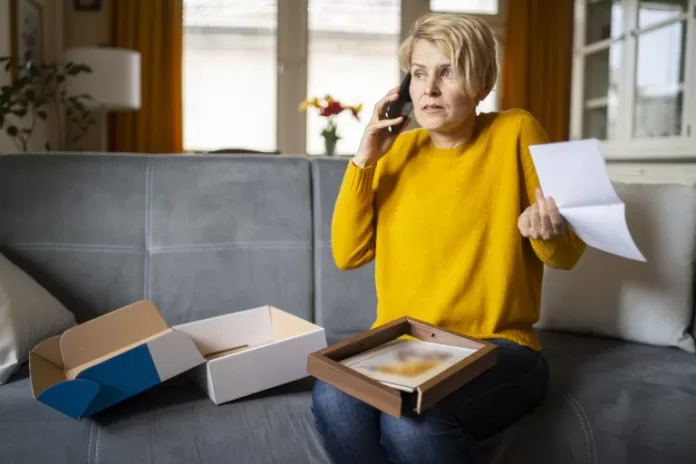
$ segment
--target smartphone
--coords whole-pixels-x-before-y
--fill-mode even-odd
[[[401,82],[398,99],[387,104],[385,119],[391,119],[403,116],[404,120],[400,123],[388,127],[389,132],[393,134],[398,134],[403,128],[406,119],[410,114],[413,108],[413,104],[411,99],[410,92],[411,73],[409,72]]]

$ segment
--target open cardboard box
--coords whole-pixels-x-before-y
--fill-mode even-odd
[[[404,317],[346,339],[338,343],[312,353],[307,357],[307,370],[310,375],[333,386],[350,395],[392,416],[400,417],[407,403],[419,414],[485,371],[496,364],[498,351],[496,344],[454,333],[416,319]],[[419,340],[476,350],[473,353],[417,386],[413,393],[406,393],[376,380],[341,363],[342,361],[403,337],[409,336]]]
[[[215,404],[220,404],[300,379],[308,376],[306,359],[310,353],[327,346],[324,328],[272,306],[262,306],[175,326],[174,330],[191,338],[207,361],[187,373]]]
[[[124,400],[205,362],[203,357],[189,336],[179,331],[172,330],[151,301],[139,301],[66,330],[63,334],[49,338],[35,346],[29,357],[30,379],[32,394],[35,399],[75,419],[86,417]]]

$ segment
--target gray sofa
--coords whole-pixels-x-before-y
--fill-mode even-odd
[[[348,159],[253,155],[159,156],[100,154],[35,154],[0,156],[0,250],[73,311],[80,322],[142,298],[153,300],[171,325],[269,303],[324,326],[329,344],[370,327],[376,302],[371,265],[354,271],[338,271],[330,253],[330,224],[334,201]],[[207,463],[328,463],[311,417],[309,378],[217,407],[185,376],[179,376],[92,417],[77,422],[32,399],[26,364],[6,385],[0,385],[0,461],[10,463]],[[678,348],[540,327],[539,332],[552,370],[551,393],[539,410],[482,445],[493,463],[653,463],[690,463],[696,461],[696,363],[694,354]]]

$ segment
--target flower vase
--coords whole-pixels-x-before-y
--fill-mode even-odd
[[[338,137],[334,135],[324,135],[325,156],[334,156],[336,153],[336,146],[338,141]]]

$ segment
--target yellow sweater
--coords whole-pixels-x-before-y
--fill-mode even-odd
[[[527,146],[548,142],[545,132],[530,114],[521,110],[509,111],[479,115],[472,140],[464,146],[453,149],[437,149],[424,129],[413,129],[399,135],[390,151],[375,166],[362,169],[349,162],[336,202],[332,226],[332,249],[335,262],[340,269],[356,268],[374,260],[378,306],[373,328],[402,316],[410,316],[456,332],[480,338],[505,338],[540,351],[541,346],[531,326],[538,320],[544,263],[554,268],[573,268],[586,246],[569,228],[564,235],[546,241],[523,238],[517,228],[517,221],[524,208],[534,202],[539,183]]]

